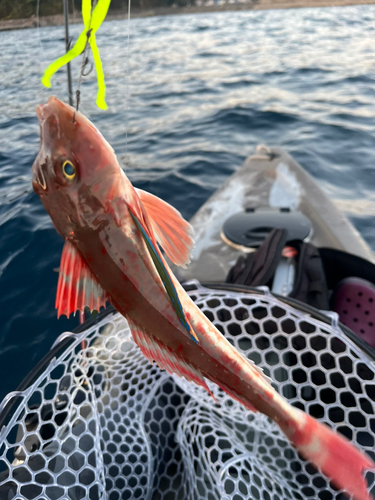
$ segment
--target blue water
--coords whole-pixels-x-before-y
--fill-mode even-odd
[[[330,197],[340,200],[350,219],[374,250],[375,180],[375,6],[246,12],[162,17],[130,20],[130,61],[127,65],[127,21],[106,22],[101,29],[98,38],[106,76],[108,112],[99,111],[94,105],[96,88],[94,71],[84,79],[82,87],[82,109],[95,123],[114,148],[131,181],[138,187],[148,190],[170,202],[189,218],[260,143],[282,146],[314,176]],[[44,68],[63,51],[63,27],[0,33],[0,399],[17,385],[49,348],[59,333],[76,326],[76,320],[56,319],[54,300],[60,255],[63,243],[31,187],[31,166],[39,148],[39,133],[35,110],[36,104],[45,102],[51,91],[42,88],[39,80]],[[65,72],[54,76],[52,93],[66,100]],[[73,26],[73,35],[79,35],[80,26]],[[78,77],[79,65],[73,65],[73,74]]]

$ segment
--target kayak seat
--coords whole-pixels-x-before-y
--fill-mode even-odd
[[[331,306],[332,310],[338,313],[342,323],[348,327],[367,343],[375,349],[375,286],[370,282],[362,278],[349,277],[340,281],[333,292],[331,300]]]

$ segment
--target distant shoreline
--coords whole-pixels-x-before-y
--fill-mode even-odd
[[[176,15],[215,12],[259,10],[282,9],[320,7],[334,7],[360,5],[375,4],[375,0],[259,0],[253,3],[216,5],[200,7],[196,6],[180,8],[174,8],[170,7],[164,8],[158,8],[147,10],[135,10],[131,12],[131,18],[172,15]],[[0,31],[5,31],[34,28],[38,26],[37,20],[35,16],[25,19],[0,20]],[[64,21],[63,15],[39,17],[39,27],[63,25]],[[127,17],[126,11],[113,12],[107,16],[107,20],[123,19]],[[82,21],[78,13],[75,20],[70,15],[70,23],[81,23]]]

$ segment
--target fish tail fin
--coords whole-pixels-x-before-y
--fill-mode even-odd
[[[285,426],[289,428],[283,429],[299,453],[327,476],[337,488],[346,490],[356,500],[373,500],[373,497],[368,493],[364,472],[369,469],[375,469],[375,464],[370,457],[357,448],[343,436],[303,412],[299,412],[299,418],[297,427],[291,430],[290,423]]]

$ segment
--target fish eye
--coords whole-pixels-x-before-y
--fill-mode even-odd
[[[62,166],[62,171],[65,177],[70,181],[74,179],[76,175],[76,169],[74,165],[68,160],[64,162]]]

